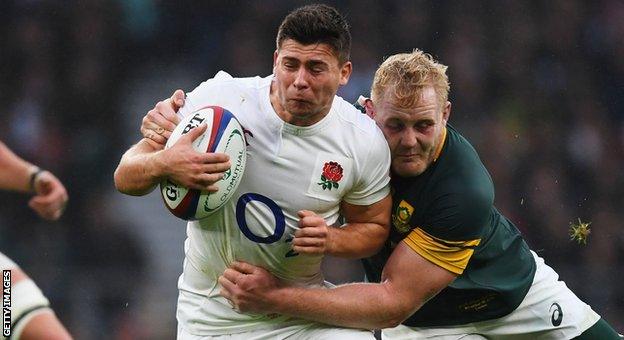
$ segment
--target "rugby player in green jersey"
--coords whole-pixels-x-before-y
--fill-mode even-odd
[[[347,284],[331,289],[316,289],[287,286],[263,269],[240,262],[234,263],[220,278],[224,296],[228,297],[235,309],[248,312],[285,314],[340,326],[373,329],[383,328],[382,337],[389,339],[414,339],[418,338],[455,339],[487,338],[492,339],[619,339],[618,334],[559,280],[557,273],[530,249],[515,226],[493,207],[494,190],[491,178],[471,144],[447,123],[451,110],[448,94],[450,88],[445,66],[420,50],[394,55],[387,59],[376,72],[371,93],[373,99],[360,102],[383,131],[392,152],[393,228],[384,248],[379,254],[364,261],[368,278],[372,283]]]

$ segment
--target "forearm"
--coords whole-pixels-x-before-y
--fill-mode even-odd
[[[30,180],[32,173],[36,171],[37,167],[19,157],[12,152],[4,143],[0,142],[0,189],[5,190],[24,192],[32,191]]]
[[[152,191],[155,186],[165,177],[164,170],[164,166],[160,161],[160,153],[163,151],[158,151],[150,144],[146,140],[142,140],[127,151],[123,156],[114,174],[115,185],[118,190],[123,193],[136,196],[144,195]]]
[[[330,228],[329,243],[327,253],[334,256],[345,258],[352,258],[357,259],[371,256],[377,253],[383,245],[388,235],[388,230],[386,226],[374,223],[348,223],[340,227]]]
[[[274,291],[270,297],[272,313],[277,313],[343,327],[374,329],[393,327],[399,324],[421,306],[410,306],[396,296],[391,294],[386,284],[355,283],[329,289],[315,288],[284,287]]]

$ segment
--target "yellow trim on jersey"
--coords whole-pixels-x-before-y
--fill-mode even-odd
[[[463,273],[468,264],[469,260],[474,252],[474,248],[480,244],[481,239],[477,239],[464,241],[448,241],[436,238],[430,235],[420,228],[414,228],[403,241],[413,250],[431,262],[458,275]]]
[[[446,137],[447,133],[447,129],[446,126],[445,126],[443,131],[441,141],[435,153],[434,159],[433,162],[437,161],[442,151]]]

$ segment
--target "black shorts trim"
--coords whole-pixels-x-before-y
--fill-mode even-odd
[[[39,306],[35,306],[28,309],[17,318],[11,325],[11,330],[14,330],[16,327],[25,317],[34,312],[41,309],[47,309],[51,308],[47,305],[37,305]],[[7,339],[8,340],[14,339],[13,335],[15,334],[12,331],[11,334]]]

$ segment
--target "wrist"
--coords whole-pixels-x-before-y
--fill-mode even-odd
[[[325,255],[334,255],[336,252],[336,248],[337,248],[335,243],[338,237],[340,236],[336,235],[341,232],[341,230],[342,226],[338,225],[331,225],[333,226],[328,226],[328,231],[326,239],[326,244]]]
[[[167,165],[167,162],[163,159],[166,157],[165,150],[160,150],[150,155],[148,160],[146,169],[149,177],[155,182],[159,182],[164,178],[169,177],[170,173],[170,169]]]
[[[27,191],[32,192],[36,191],[35,190],[35,184],[38,178],[45,170],[42,169],[36,166],[34,166],[30,169],[29,174],[30,172],[29,179],[29,185]]]
[[[264,307],[269,313],[280,314],[289,314],[288,306],[290,301],[292,303],[291,296],[294,291],[293,291],[292,287],[282,286],[271,291],[267,293]]]

